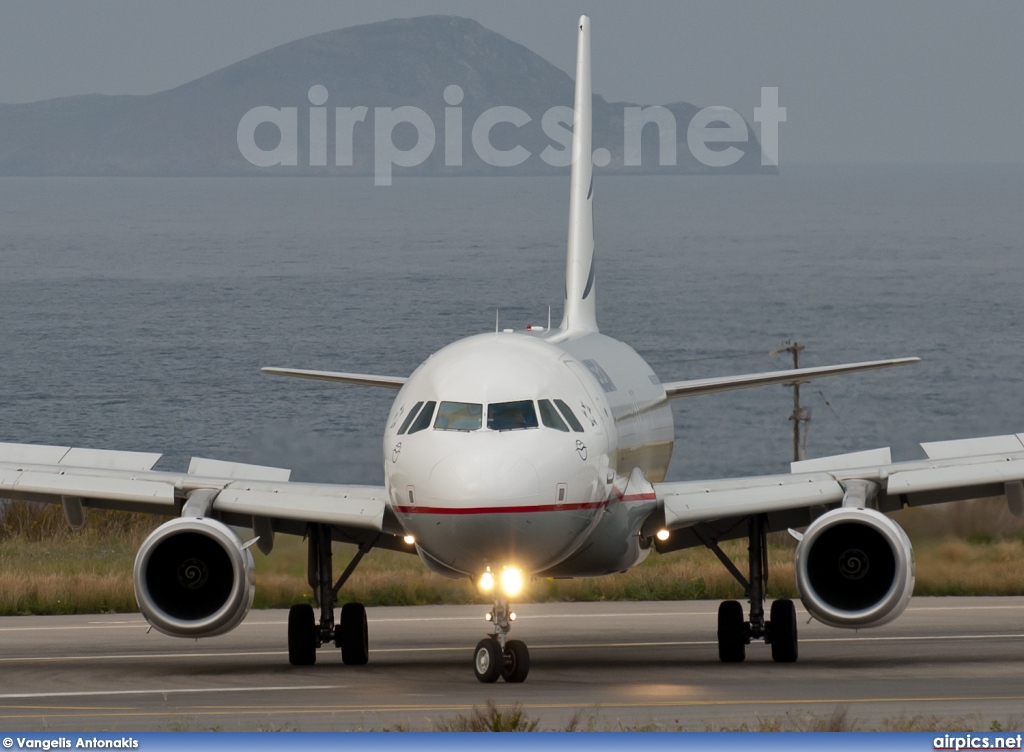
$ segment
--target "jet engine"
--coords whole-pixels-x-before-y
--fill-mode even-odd
[[[827,625],[844,628],[857,628],[878,626],[896,619],[905,609],[912,595],[915,577],[914,555],[910,541],[900,526],[879,512],[865,508],[840,508],[824,514],[810,525],[797,546],[795,564],[797,585],[803,604],[812,616]]]
[[[244,619],[252,605],[255,591],[255,574],[253,556],[232,529],[217,520],[200,517],[182,517],[163,524],[150,534],[139,549],[134,566],[135,593],[141,611],[152,626],[166,634],[179,637],[210,637],[230,631]]]

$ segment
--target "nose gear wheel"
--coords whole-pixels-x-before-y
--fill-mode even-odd
[[[528,649],[525,643],[519,640],[508,640],[513,615],[507,600],[495,599],[493,607],[489,614],[489,620],[493,627],[493,633],[479,642],[474,650],[474,674],[481,683],[493,683],[500,677],[508,683],[520,683],[526,680],[530,667],[530,658]]]

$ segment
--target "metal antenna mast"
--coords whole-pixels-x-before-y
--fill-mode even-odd
[[[789,385],[793,388],[793,410],[788,419],[793,422],[793,462],[799,461],[806,458],[806,441],[807,425],[810,421],[811,412],[800,404],[800,382],[796,381]],[[794,369],[799,369],[799,353],[806,348],[795,341],[786,341],[780,349],[774,351],[770,354],[774,357],[787,352],[791,354]],[[803,436],[805,441],[801,442],[801,424],[803,424]]]

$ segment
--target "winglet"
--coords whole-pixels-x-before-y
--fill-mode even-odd
[[[593,188],[591,61],[590,46],[590,18],[584,15],[579,18],[574,108],[575,118],[573,133],[570,201],[564,313],[560,327],[562,331],[573,330],[597,331],[594,279]]]

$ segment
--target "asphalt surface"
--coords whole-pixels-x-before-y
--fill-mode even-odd
[[[285,611],[256,611],[230,635],[199,641],[179,640],[149,631],[139,615],[0,618],[0,726],[4,730],[130,731],[431,729],[435,723],[467,714],[492,699],[501,707],[518,701],[542,729],[559,730],[575,719],[578,728],[596,730],[645,728],[701,730],[757,726],[774,719],[787,728],[807,727],[840,711],[861,731],[900,719],[962,721],[987,730],[995,719],[1005,728],[1022,725],[1024,718],[1024,598],[915,599],[899,621],[875,630],[848,632],[810,623],[799,605],[800,662],[776,665],[764,644],[749,645],[745,664],[720,664],[715,641],[717,602],[679,602],[522,605],[512,634],[530,645],[532,670],[525,684],[479,684],[471,671],[472,648],[486,632],[485,606],[443,606],[369,609],[370,664],[362,667],[344,666],[336,649],[320,649],[316,666],[296,668],[287,664]]]

